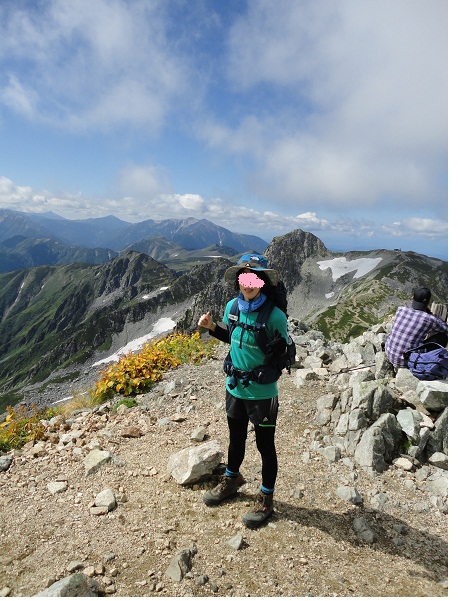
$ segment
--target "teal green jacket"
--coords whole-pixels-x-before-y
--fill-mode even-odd
[[[263,363],[265,355],[256,343],[254,331],[244,329],[237,325],[232,334],[230,350],[232,362],[235,368],[244,371],[250,371]],[[226,388],[234,397],[254,400],[269,399],[278,395],[277,382],[269,384],[260,384],[252,381],[246,388],[239,380],[234,390],[228,387],[229,376],[226,380]],[[277,307],[273,307],[266,324],[266,332],[269,340],[275,338],[275,329],[279,332],[281,336],[288,340],[288,328],[286,314]],[[240,312],[239,322],[255,325],[256,321],[258,310],[247,313]],[[223,321],[227,326],[229,323],[229,315],[233,300],[226,305]]]

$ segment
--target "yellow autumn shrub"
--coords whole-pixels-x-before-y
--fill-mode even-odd
[[[153,384],[161,379],[164,372],[184,363],[197,363],[210,354],[215,341],[203,342],[198,331],[192,335],[176,333],[146,343],[139,352],[126,354],[118,362],[111,365],[102,372],[99,379],[88,393],[90,404],[94,405],[117,394],[127,397],[144,392]],[[7,452],[12,449],[18,449],[28,442],[43,439],[45,428],[43,421],[59,413],[65,414],[65,406],[40,411],[35,406],[28,410],[19,404],[15,407],[8,407],[4,421],[0,425],[0,452]],[[85,396],[84,404],[87,405],[89,401]]]
[[[171,334],[163,338],[151,341],[145,344],[140,351],[135,353],[131,352],[120,358],[118,362],[107,367],[101,374],[94,388],[94,395],[101,400],[111,397],[116,394],[127,396],[135,395],[144,392],[162,378],[163,373],[183,363],[198,362],[208,355],[213,343],[204,343],[198,331],[191,335],[180,333]]]

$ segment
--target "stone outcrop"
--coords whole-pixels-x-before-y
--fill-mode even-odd
[[[326,393],[316,401],[316,424],[328,432],[322,440],[329,445],[340,449],[342,454],[351,455],[359,465],[370,471],[383,472],[398,456],[405,456],[414,463],[428,463],[435,453],[443,453],[446,457],[448,450],[448,381],[421,381],[414,377],[407,368],[400,368],[396,375],[392,366],[387,362],[383,349],[383,344],[389,330],[389,324],[374,326],[363,335],[346,344],[327,341],[320,333],[312,330],[305,333],[297,330],[295,339],[300,359],[295,378],[298,389],[306,380],[323,379],[332,391]]]

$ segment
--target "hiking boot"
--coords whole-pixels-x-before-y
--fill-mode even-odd
[[[265,494],[261,492],[256,497],[254,506],[248,513],[243,516],[242,520],[245,525],[250,528],[256,528],[266,521],[273,513],[273,494]]]
[[[203,497],[203,500],[206,505],[216,505],[226,499],[236,496],[238,492],[238,488],[246,483],[243,477],[240,473],[237,477],[232,477],[222,476],[220,482],[212,490],[206,491]]]

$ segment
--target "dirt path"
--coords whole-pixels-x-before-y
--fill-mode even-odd
[[[447,515],[427,508],[424,493],[415,486],[415,476],[393,467],[375,479],[353,465],[350,457],[331,463],[314,450],[313,441],[321,437],[314,420],[316,399],[326,391],[321,382],[308,382],[306,388],[296,389],[292,376],[283,376],[280,382],[280,409],[277,432],[279,474],[275,496],[275,514],[267,526],[254,531],[246,529],[241,521],[260,485],[260,460],[251,431],[242,472],[247,480],[238,497],[211,509],[201,502],[203,492],[211,483],[182,487],[166,474],[170,455],[192,444],[191,435],[197,426],[206,426],[207,440],[218,440],[225,452],[227,442],[221,357],[199,366],[182,366],[166,377],[177,385],[170,394],[161,396],[153,391],[141,399],[147,409],[133,409],[125,415],[80,417],[74,428],[85,431],[75,445],[60,450],[50,442],[40,456],[33,457],[29,449],[16,456],[8,472],[0,472],[0,590],[12,596],[32,596],[69,573],[73,561],[81,562],[77,570],[93,575],[110,597],[252,596],[447,597]],[[179,583],[172,582],[165,573],[174,555],[194,542],[197,548],[190,573]],[[96,439],[117,458],[89,476],[85,476],[82,459]],[[117,508],[105,515],[91,515],[90,508],[97,493],[110,487],[118,501]],[[374,544],[361,543],[352,527],[353,518],[363,516],[378,538]],[[356,507],[336,496],[338,485],[355,486],[364,499],[363,507]],[[137,426],[144,434],[138,438],[123,437],[126,426]],[[65,482],[67,489],[53,495],[48,488],[50,482]],[[238,551],[228,541],[240,533],[244,542]],[[387,496],[383,509],[375,508],[374,501],[382,493]]]

